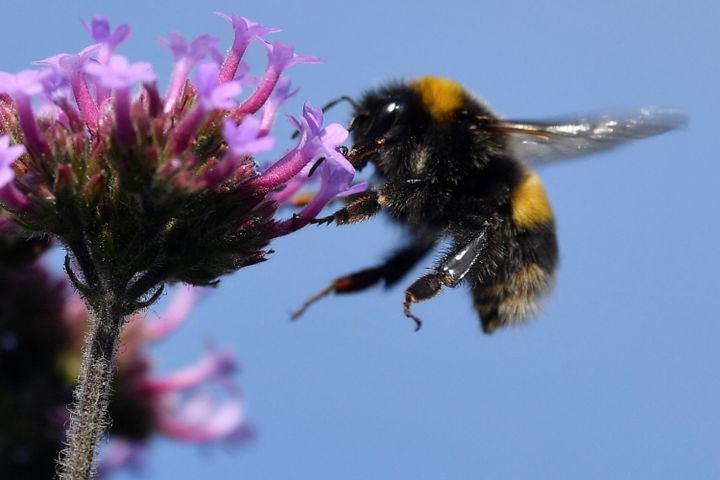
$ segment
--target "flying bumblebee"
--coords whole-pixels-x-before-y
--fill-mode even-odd
[[[443,287],[453,288],[467,282],[484,332],[490,334],[500,327],[517,324],[535,315],[540,301],[553,287],[558,251],[553,212],[538,175],[527,164],[587,154],[615,147],[628,141],[658,135],[684,124],[685,116],[675,110],[641,109],[625,114],[535,122],[503,120],[493,113],[487,105],[453,81],[428,75],[415,81],[390,84],[366,93],[358,102],[341,96],[355,107],[349,127],[354,145],[345,154],[358,171],[372,162],[380,184],[360,194],[330,216],[316,219],[312,223],[341,225],[363,221],[384,209],[392,219],[406,226],[411,240],[380,264],[336,279],[320,293],[308,299],[292,318],[300,316],[310,304],[333,292],[339,294],[361,291],[382,281],[389,287],[399,282],[442,238],[450,239],[450,250],[439,260],[432,272],[423,276],[410,285],[404,293],[404,314],[421,327],[421,320],[410,311],[412,304],[435,297]]]

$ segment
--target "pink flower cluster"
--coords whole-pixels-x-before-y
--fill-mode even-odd
[[[299,216],[311,219],[330,199],[362,190],[365,185],[351,186],[355,170],[336,148],[347,138],[347,131],[336,123],[323,128],[322,112],[306,103],[301,120],[291,119],[301,133],[298,144],[263,172],[259,172],[250,156],[273,148],[276,142],[269,132],[282,104],[295,93],[285,73],[289,66],[320,62],[316,57],[296,54],[291,46],[279,41],[268,43],[262,37],[278,31],[253,22],[241,16],[217,14],[231,23],[235,41],[225,57],[216,49],[217,38],[204,34],[189,42],[175,32],[161,42],[172,54],[175,64],[166,94],[161,96],[151,64],[131,61],[115,52],[131,33],[127,24],[112,30],[107,20],[98,16],[85,25],[96,43],[75,54],[61,54],[36,62],[42,69],[25,70],[15,74],[0,72],[0,169],[0,203],[21,217],[23,212],[47,210],[48,190],[81,186],[86,196],[107,187],[107,174],[91,162],[103,149],[116,152],[139,151],[143,155],[129,155],[113,168],[127,176],[149,166],[179,187],[196,191],[229,188],[264,192],[283,191],[272,198],[282,201],[308,181],[313,163],[322,162],[316,176],[321,182],[320,192]],[[268,64],[259,79],[250,78],[248,65],[241,60],[251,42],[257,41],[267,50]],[[288,233],[308,222],[283,222],[277,234]],[[83,156],[89,167],[81,172],[72,160],[75,155]],[[224,146],[207,142],[218,131]],[[237,98],[251,84],[255,88],[239,102]],[[139,85],[141,94],[133,100],[133,90]],[[46,172],[50,178],[38,178],[38,172]],[[78,179],[79,173],[88,175],[87,180]]]

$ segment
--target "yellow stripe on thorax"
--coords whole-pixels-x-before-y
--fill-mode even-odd
[[[424,105],[436,121],[443,123],[450,121],[455,113],[461,106],[463,101],[464,89],[460,84],[444,78],[429,76],[424,76],[417,81],[411,83],[411,87],[420,94],[421,100]]]
[[[527,227],[548,222],[553,219],[553,213],[539,176],[533,172],[529,172],[524,180],[517,186],[513,190],[511,195],[512,215],[515,224],[521,227]]]

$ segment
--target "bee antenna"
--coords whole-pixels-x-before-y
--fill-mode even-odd
[[[325,113],[339,103],[344,101],[350,103],[357,111],[360,107],[359,103],[349,96],[343,95],[329,102],[324,106],[322,108],[322,112]]]

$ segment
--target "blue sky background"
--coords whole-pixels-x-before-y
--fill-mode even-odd
[[[5,47],[0,70],[15,71],[60,51],[76,51],[89,42],[77,18],[101,13],[133,27],[133,38],[122,52],[136,60],[151,60],[160,76],[166,79],[172,62],[154,38],[174,30],[190,36],[209,31],[230,45],[230,30],[212,11],[235,12],[286,31],[277,37],[325,60],[325,65],[292,67],[291,77],[304,88],[286,112],[298,113],[303,99],[320,104],[341,94],[355,95],[385,79],[431,73],[454,78],[488,100],[499,113],[509,117],[536,118],[608,108],[654,105],[680,107],[691,117],[688,128],[605,154],[546,167],[540,172],[556,212],[562,257],[557,289],[541,315],[526,326],[482,336],[467,292],[460,288],[415,308],[426,324],[418,334],[401,312],[402,288],[423,272],[419,267],[397,289],[326,299],[297,323],[289,323],[289,311],[335,276],[375,263],[401,240],[401,232],[384,218],[346,228],[309,228],[275,243],[273,260],[231,276],[198,308],[182,331],[157,349],[159,369],[166,371],[184,365],[203,353],[205,338],[235,349],[244,366],[239,378],[257,437],[251,445],[239,448],[201,448],[164,441],[154,441],[143,476],[150,479],[465,479],[469,478],[720,479],[720,423],[719,326],[718,125],[720,121],[720,3],[713,1],[546,1],[461,2],[311,1],[288,3],[166,0],[110,2],[54,2],[31,0],[6,5],[0,39]],[[264,68],[264,54],[257,49],[251,58],[257,72]],[[333,112],[330,119],[345,123],[349,114],[344,106]]]

